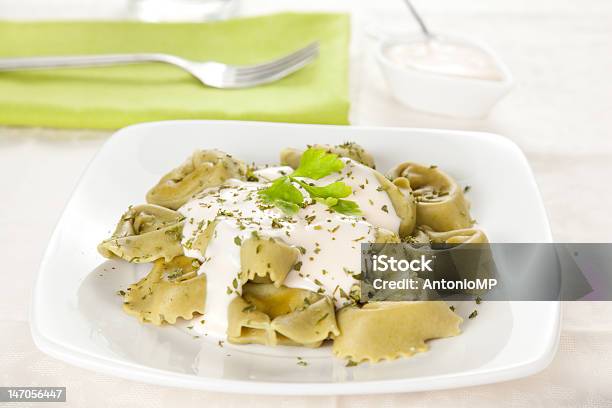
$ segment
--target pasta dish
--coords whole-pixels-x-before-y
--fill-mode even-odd
[[[443,301],[388,301],[360,302],[359,284],[361,244],[407,242],[440,243],[487,242],[485,234],[474,226],[463,188],[438,167],[408,162],[399,164],[383,174],[376,169],[373,157],[358,144],[346,143],[338,146],[314,145],[303,149],[287,148],[280,151],[280,166],[254,166],[219,150],[198,150],[182,164],[165,175],[146,193],[146,204],[133,205],[122,215],[113,234],[99,244],[98,250],[105,257],[135,263],[151,263],[150,273],[121,292],[124,311],[146,324],[170,325],[189,319],[191,330],[202,336],[224,339],[231,343],[315,347],[331,343],[333,354],[352,363],[373,362],[411,356],[427,350],[426,340],[459,335],[462,319]]]

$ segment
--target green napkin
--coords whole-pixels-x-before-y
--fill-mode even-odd
[[[116,128],[139,122],[172,119],[227,119],[311,123],[348,124],[348,60],[349,18],[343,14],[306,14],[284,13],[215,23],[159,24],[127,22],[0,22],[0,57],[114,53],[158,52],[174,54],[195,60],[214,60],[232,64],[256,63],[279,57],[316,40],[321,42],[321,53],[315,63],[278,82],[249,89],[222,90],[205,87],[182,70],[162,64],[157,64],[35,71],[0,72],[0,124],[73,128]]]

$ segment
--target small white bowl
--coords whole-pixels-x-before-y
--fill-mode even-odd
[[[426,72],[398,65],[392,61],[386,56],[385,51],[390,46],[424,39],[421,33],[415,33],[398,38],[382,40],[378,45],[376,51],[376,57],[394,97],[402,104],[416,110],[449,116],[467,118],[482,118],[486,116],[495,103],[505,95],[511,88],[513,84],[512,75],[507,67],[495,53],[485,44],[479,41],[462,36],[443,34],[443,38],[475,47],[483,51],[493,58],[497,67],[502,74],[502,80],[486,80],[466,78]]]

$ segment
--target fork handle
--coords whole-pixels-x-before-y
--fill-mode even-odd
[[[173,63],[171,56],[163,54],[142,54],[116,54],[94,55],[59,56],[39,57],[7,58],[0,58],[0,71],[7,71],[24,70],[56,68],[105,66],[151,62],[160,62]]]

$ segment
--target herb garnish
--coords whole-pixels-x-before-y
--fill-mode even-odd
[[[256,310],[256,306],[251,304],[242,309],[242,312],[245,313],[251,312]]]
[[[315,324],[319,324],[320,323],[324,320],[329,316],[329,313],[324,314],[321,318],[319,318]]]
[[[300,191],[292,184],[290,179],[285,176],[274,181],[270,187],[259,191],[260,196],[266,201],[277,206],[283,211],[288,214],[296,214],[303,202],[303,197]]]
[[[301,156],[299,167],[290,175],[294,177],[305,177],[317,180],[335,172],[338,172],[344,168],[344,163],[334,154],[328,153],[323,149],[308,148]]]
[[[294,183],[298,184],[309,194],[310,198],[329,207],[334,211],[347,215],[361,215],[358,204],[353,201],[343,199],[352,193],[351,187],[340,181],[323,186],[317,186],[295,178],[302,177],[317,180],[343,169],[345,164],[337,155],[328,153],[323,149],[308,148],[302,155],[299,166],[293,173],[275,180],[270,187],[259,191],[259,195],[267,202],[276,206],[289,215],[294,214],[301,208],[305,206],[303,195]]]

